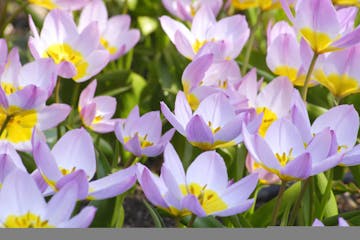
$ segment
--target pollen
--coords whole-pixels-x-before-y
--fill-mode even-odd
[[[207,188],[207,185],[201,186],[196,183],[192,183],[186,186],[184,185],[180,185],[180,189],[183,195],[185,196],[188,194],[192,194],[196,196],[204,210],[207,214],[212,214],[212,213],[224,210],[228,208],[227,204],[221,199],[217,192]]]
[[[75,81],[86,76],[87,70],[89,65],[87,61],[85,59],[80,52],[74,49],[69,45],[65,43],[60,43],[62,44],[55,44],[48,47],[42,57],[47,58],[49,57],[53,59],[56,64],[67,61],[72,63],[76,69],[76,74],[73,78]]]
[[[48,220],[44,220],[39,216],[35,214],[29,212],[21,216],[16,215],[12,215],[8,216],[3,224],[5,228],[54,228],[54,226],[50,225],[48,222]]]

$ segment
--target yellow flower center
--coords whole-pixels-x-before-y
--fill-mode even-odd
[[[360,3],[359,0],[333,0],[333,3],[337,5],[352,6],[360,7]]]
[[[13,84],[4,82],[2,82],[1,85],[2,88],[6,94],[7,95],[13,94],[15,92],[21,89],[16,88]]]
[[[140,142],[141,148],[150,147],[148,146],[153,146],[154,144],[153,142],[147,141],[148,134],[147,136],[147,134],[143,137],[138,135],[140,134],[136,133],[135,132],[135,136],[136,134]],[[127,143],[132,137],[130,136],[126,136],[128,137],[124,137],[124,142]]]
[[[75,50],[69,45],[65,43],[60,43],[62,44],[54,44],[48,47],[46,51],[44,52],[42,57],[47,58],[49,57],[53,59],[56,64],[58,64],[62,62],[67,61],[72,63],[76,69],[76,74],[73,78],[75,81],[85,76],[86,76],[87,69],[89,65],[85,58],[82,56],[81,52]]]
[[[346,96],[351,94],[360,92],[360,89],[358,81],[354,78],[353,78],[346,74],[341,74],[343,75],[333,73],[327,76],[325,74],[322,70],[317,70],[314,74],[316,78],[316,80],[327,88],[329,89],[329,90],[335,97],[342,98]]]
[[[315,53],[322,53],[339,50],[339,49],[330,46],[334,39],[331,39],[328,34],[321,32],[316,32],[309,28],[304,28],[300,30],[300,32],[304,38],[309,44]]]
[[[206,189],[206,185],[204,186],[200,186],[200,185],[196,183],[192,183],[186,186],[184,185],[180,185],[180,189],[183,195],[185,196],[189,194],[192,194],[196,196],[204,210],[208,215],[213,213],[216,212],[224,210],[228,208],[227,204],[223,201],[215,191],[208,189]]]
[[[58,7],[52,0],[29,0],[29,3],[38,5],[50,10],[54,9]]]
[[[3,131],[0,137],[1,140],[7,140],[13,143],[25,142],[31,139],[33,129],[37,122],[37,112],[34,110],[25,110],[20,108],[16,106],[11,106],[7,109],[0,108],[0,125]]]
[[[55,226],[50,225],[47,220],[42,220],[41,217],[35,214],[29,212],[27,213],[19,216],[13,215],[8,216],[3,224],[5,228],[54,228]]]
[[[284,151],[282,154],[276,153],[275,156],[279,162],[282,167],[283,167],[290,161],[294,159],[292,155],[293,148],[292,150],[291,148],[289,152],[287,155]]]
[[[115,46],[111,46],[110,44],[105,38],[101,37],[100,40],[101,45],[112,55],[116,53],[117,49]]]
[[[256,110],[257,114],[264,113],[263,116],[262,122],[259,128],[259,134],[263,137],[264,137],[268,129],[271,125],[273,122],[277,120],[277,115],[269,109],[265,107],[258,107]]]
[[[193,49],[196,54],[207,42],[207,40],[199,41],[201,40],[196,39],[195,43],[193,45]]]

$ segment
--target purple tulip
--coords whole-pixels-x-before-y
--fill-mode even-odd
[[[252,174],[235,183],[229,183],[226,166],[224,161],[219,154],[214,151],[205,152],[199,155],[192,163],[187,170],[186,175],[178,155],[172,145],[168,144],[164,152],[164,163],[161,169],[160,178],[154,174],[145,166],[138,164],[138,180],[147,198],[150,202],[176,216],[183,216],[191,214],[191,212],[200,217],[204,217],[209,215],[218,216],[229,216],[243,212],[250,208],[253,203],[253,199],[247,199],[255,189],[258,179],[257,174]]]

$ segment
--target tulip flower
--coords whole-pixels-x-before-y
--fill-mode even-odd
[[[114,131],[116,121],[115,119],[111,119],[114,114],[116,110],[116,99],[112,97],[108,96],[102,96],[94,97],[95,92],[97,84],[97,80],[95,80],[85,88],[80,95],[79,101],[79,105],[78,110],[79,110],[81,119],[84,125],[89,128],[96,132],[102,133],[106,133]]]
[[[205,5],[209,7],[212,11],[215,17],[218,14],[223,4],[222,0],[189,0],[162,0],[162,3],[167,10],[173,15],[185,21],[192,21],[193,18],[196,14],[200,7]]]
[[[86,199],[90,200],[110,198],[120,194],[126,191],[133,186],[136,180],[136,171],[135,167],[131,167],[121,170],[99,179],[91,181],[94,176],[96,169],[96,165],[95,152],[91,137],[84,129],[75,129],[68,132],[60,138],[58,142],[54,146],[51,151],[45,141],[36,133],[33,134],[32,142],[33,146],[33,153],[34,159],[39,171],[50,188],[44,193],[49,194],[56,192],[73,179],[77,179],[81,182],[83,187],[79,190],[79,199]]]
[[[295,125],[285,118],[282,118],[272,123],[263,139],[259,134],[250,135],[246,128],[244,131],[244,142],[249,152],[257,163],[270,172],[274,173],[283,181],[287,181],[305,179],[336,166],[341,161],[343,156],[340,154],[330,154],[335,135],[331,130],[326,129],[316,135],[306,148],[304,142],[300,133],[301,129],[297,129]]]
[[[349,227],[349,225],[344,218],[340,217],[338,219],[338,226],[341,227]],[[317,227],[324,227],[324,225],[319,219],[315,219],[315,220],[312,225],[312,226]]]
[[[357,65],[357,61],[360,56],[360,45],[358,45],[351,47],[341,51],[333,52],[327,55],[323,62],[322,67],[315,70],[314,75],[316,80],[327,88],[336,98],[340,99],[351,94],[360,92],[360,73],[359,69]]]
[[[129,151],[138,157],[145,156],[153,157],[158,155],[162,153],[166,145],[171,139],[176,129],[171,129],[166,132],[162,137],[161,135],[162,125],[160,117],[160,112],[158,111],[149,112],[140,117],[139,109],[137,105],[130,113],[127,119],[120,120],[115,127],[115,133],[117,138],[123,145],[125,149]]]
[[[37,187],[33,179],[26,172],[19,170],[15,170],[7,176],[0,191],[0,201],[2,205],[2,211],[0,211],[0,226],[7,228],[85,228],[90,225],[95,216],[96,208],[89,206],[82,209],[79,214],[71,217],[72,211],[74,210],[77,199],[78,188],[81,187],[77,182],[73,181],[65,185],[59,192],[54,195],[47,204],[40,191]]]
[[[360,42],[360,28],[353,29],[354,23],[354,18],[356,14],[356,8],[336,10],[331,1],[329,0],[315,0],[311,1],[305,0],[298,0],[295,9],[296,14],[293,16],[286,0],[280,0],[289,19],[294,25],[295,29],[300,32],[303,37],[308,43],[316,54],[321,54],[327,52],[338,50],[352,46]]]
[[[94,0],[87,4],[81,13],[78,27],[80,31],[84,30],[90,23],[96,21],[99,29],[100,37],[100,44],[109,52],[110,56],[110,60],[115,60],[126,53],[132,48],[134,47],[139,40],[140,36],[139,30],[135,29],[129,29],[131,20],[129,15],[118,15],[108,18],[108,13],[105,5],[102,0]]]
[[[258,179],[257,174],[253,174],[246,177],[235,183],[230,183],[228,177],[225,163],[221,156],[214,151],[205,152],[199,155],[191,164],[187,170],[186,175],[178,155],[172,145],[168,144],[164,152],[164,163],[161,169],[161,175],[159,177],[152,173],[149,169],[138,163],[138,180],[148,200],[157,206],[164,209],[170,213],[177,216],[184,216],[192,213],[200,217],[204,217],[210,215],[223,217],[241,213],[250,208],[253,203],[253,199],[247,199],[255,189]]]
[[[87,80],[99,72],[105,67],[109,60],[109,53],[105,50],[99,49],[100,35],[96,21],[90,24],[79,33],[71,15],[61,10],[55,9],[48,13],[46,17],[40,34],[39,34],[30,15],[29,22],[31,30],[34,36],[29,38],[29,47],[31,52],[35,59],[44,58],[51,58],[58,65],[58,75],[65,78],[71,78],[77,82],[82,82]]]
[[[230,89],[236,87],[230,85],[237,85],[241,81],[241,77],[239,68],[236,62],[232,60],[222,60],[218,61],[215,59],[213,54],[205,54],[204,56],[199,56],[190,63],[185,69],[182,76],[182,82],[185,94],[192,109],[196,110],[202,100],[211,94],[221,92],[226,93]]]
[[[244,16],[238,14],[230,17],[224,18],[217,22],[213,13],[210,8],[204,5],[197,12],[193,20],[191,30],[188,29],[185,25],[166,16],[160,17],[161,26],[177,49],[182,55],[190,59],[193,59],[201,48],[208,42],[213,42],[224,41],[226,47],[224,50],[225,59],[234,59],[239,55],[249,36],[250,32],[248,25]]]
[[[286,76],[295,86],[303,86],[306,75],[310,65],[312,54],[312,50],[303,38],[299,43],[295,31],[287,22],[281,21],[272,26],[269,24],[267,36],[268,38],[268,44],[266,62],[271,71],[275,74],[281,76]],[[311,85],[313,85],[317,82],[311,81]]]
[[[31,151],[31,138],[33,129],[35,126],[42,130],[46,130],[54,127],[65,119],[71,110],[69,106],[64,104],[53,104],[49,106],[45,105],[47,99],[52,93],[56,79],[56,68],[51,59],[40,59],[22,66],[19,59],[18,50],[15,48],[10,51],[6,61],[6,67],[0,73],[0,81],[1,85],[0,92],[0,133],[0,139],[10,142],[18,150],[27,151]]]
[[[242,122],[248,124],[251,131],[257,131],[261,118],[255,118],[253,113],[248,110],[237,115],[234,108],[229,102],[224,94],[220,93],[213,94],[203,100],[195,112],[192,112],[189,104],[183,92],[178,92],[176,99],[174,114],[173,114],[163,101],[161,103],[161,109],[163,114],[179,133],[186,137],[191,144],[205,150],[210,150],[222,147],[227,147],[235,145],[242,141]]]
[[[331,149],[329,149],[329,155],[342,154],[343,156],[339,165],[348,166],[360,165],[360,145],[355,145],[357,140],[357,134],[359,126],[359,116],[353,105],[340,105],[332,108],[320,116],[311,124],[304,103],[300,100],[293,105],[291,112],[291,117],[292,121],[300,131],[304,144],[308,145],[312,138],[316,137],[320,133],[324,131],[329,130],[333,132],[334,137]]]

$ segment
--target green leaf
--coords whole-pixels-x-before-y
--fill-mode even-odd
[[[161,228],[165,227],[165,225],[160,215],[156,210],[156,209],[151,206],[146,200],[143,200],[143,202],[148,210],[154,222],[155,227],[157,228]]]
[[[117,228],[121,228],[123,225],[125,217],[125,213],[123,205],[123,202],[127,194],[125,193],[126,194],[122,194],[116,197],[115,205],[114,209],[111,223],[111,227]]]
[[[321,204],[320,208],[316,209],[316,217],[321,218],[323,214],[324,216],[325,217],[330,217],[336,215],[338,215],[338,210],[336,200],[333,192],[331,189],[331,185],[332,184],[328,185],[328,181],[324,173],[319,173],[321,174],[316,175],[316,186],[321,195]]]
[[[356,185],[359,187],[360,187],[360,167],[358,164],[357,166],[353,166],[349,167],[350,170],[355,180]]]
[[[90,227],[110,227],[111,225],[112,218],[108,216],[112,216],[116,198],[109,198],[111,199],[101,200],[95,200],[90,202],[89,205],[91,205],[97,208],[97,213],[96,211],[95,217]]]
[[[207,216],[209,217],[199,218],[197,217],[194,222],[193,224],[193,228],[221,228],[225,227],[221,222],[214,217],[212,216]],[[186,216],[181,219],[181,223],[187,226],[191,218],[191,216]]]
[[[322,222],[327,226],[333,226],[338,225],[338,218],[341,217],[342,217],[351,225],[359,226],[360,224],[360,210],[356,210],[350,212],[342,213],[338,215],[323,219]]]
[[[253,215],[250,216],[250,223],[255,227],[264,227],[268,226],[271,222],[272,218],[272,214],[271,214],[275,206],[276,202],[276,198],[275,198],[260,207],[255,211]],[[284,213],[285,210],[288,204],[293,204],[297,198],[300,192],[301,188],[301,182],[296,182],[285,191],[281,203],[279,210],[279,216]]]

